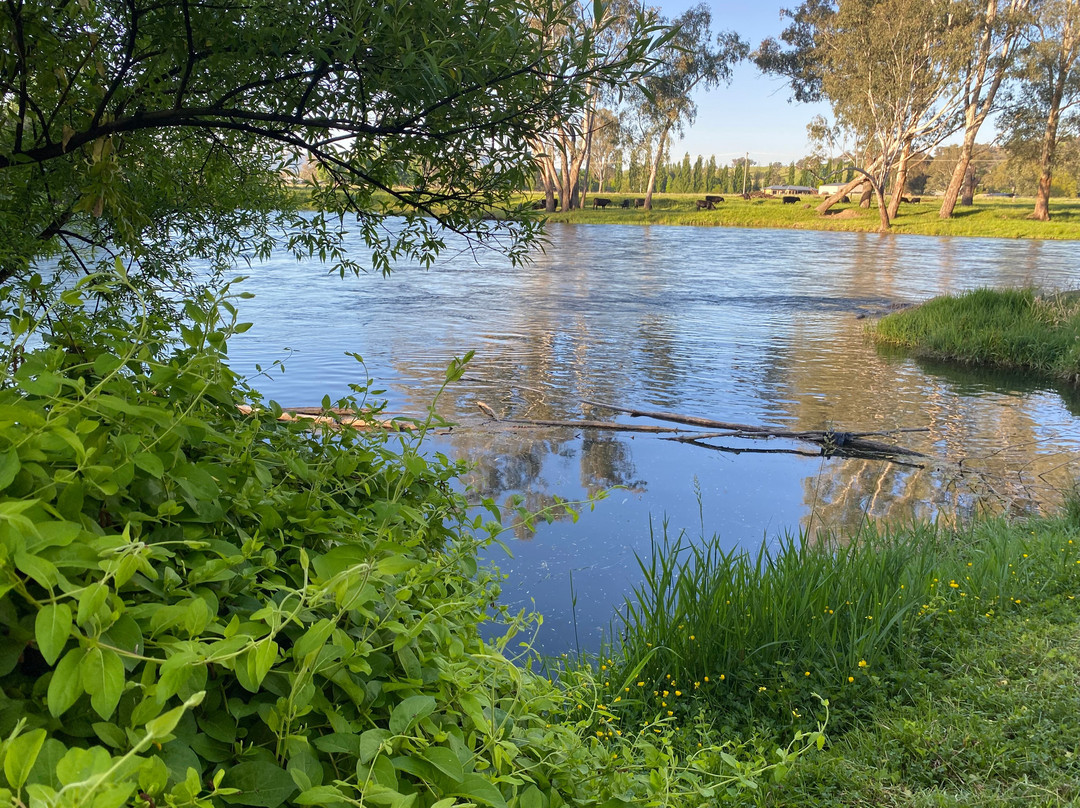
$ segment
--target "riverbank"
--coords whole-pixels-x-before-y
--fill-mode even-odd
[[[634,196],[605,194],[612,204],[603,209],[594,209],[588,199],[585,209],[548,215],[548,221],[581,224],[636,224],[779,228],[835,231],[878,232],[880,224],[876,208],[863,209],[855,202],[834,206],[826,216],[819,215],[815,209],[823,198],[815,196],[800,199],[796,204],[783,204],[780,198],[745,200],[738,196],[727,196],[711,210],[698,210],[696,201],[704,196],[664,194],[653,196],[653,211],[618,207],[624,199],[634,200]],[[939,218],[940,198],[927,197],[915,204],[903,204],[892,226],[892,232],[921,235],[1045,239],[1080,239],[1080,199],[1051,199],[1052,220],[1046,223],[1029,219],[1034,200],[976,197],[973,207],[958,207],[953,217],[945,221]]]
[[[604,193],[588,195],[584,209],[544,214],[548,221],[577,224],[661,225],[791,229],[858,232],[879,232],[880,223],[876,208],[863,209],[855,202],[836,205],[824,216],[814,210],[823,199],[819,196],[801,197],[797,203],[784,205],[779,197],[744,200],[738,195],[728,195],[711,210],[698,209],[697,201],[705,198],[699,194],[655,194],[651,211],[633,207],[640,195]],[[1052,221],[1042,222],[1029,219],[1035,200],[1028,198],[1009,199],[996,197],[977,196],[971,207],[957,207],[953,217],[946,220],[939,219],[940,198],[927,196],[916,203],[903,204],[890,232],[917,235],[1064,240],[1080,239],[1080,199],[1053,198],[1050,205]],[[291,192],[301,208],[308,207],[309,194],[306,189],[297,186]],[[374,199],[391,211],[395,205],[389,194],[377,192]],[[593,207],[597,196],[611,201],[602,209]],[[533,192],[525,200],[532,203],[541,199]],[[628,201],[628,208],[621,207],[622,201]]]
[[[944,296],[932,299],[919,306],[890,314],[870,326],[869,333],[877,342],[907,349],[922,357],[1027,372],[1074,384],[1080,381],[1080,296],[1074,293],[1039,296],[1032,290],[1002,290],[978,289],[959,296]]]
[[[630,600],[622,657],[601,658],[594,674],[616,686],[603,696],[623,715],[623,729],[666,721],[687,744],[703,725],[718,728],[742,754],[773,760],[793,733],[809,730],[826,717],[820,697],[829,699],[828,745],[785,764],[786,778],[731,798],[731,804],[770,806],[980,806],[1073,805],[1080,796],[1080,718],[1073,708],[1080,668],[1080,522],[1075,502],[1061,518],[1010,522],[982,519],[960,534],[924,525],[851,539],[832,546],[790,540],[777,554],[762,558],[719,552],[705,541],[703,551],[665,542],[645,564],[646,583]]]

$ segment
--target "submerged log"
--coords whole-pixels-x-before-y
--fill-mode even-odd
[[[849,456],[853,457],[888,456],[927,457],[924,453],[904,447],[867,439],[895,434],[929,431],[925,428],[910,428],[882,431],[852,432],[829,430],[794,431],[782,428],[743,424],[661,411],[648,411],[591,401],[584,401],[591,406],[605,408],[628,414],[632,417],[644,417],[724,431],[720,432],[666,438],[675,441],[698,443],[704,439],[722,437],[755,438],[781,438],[811,443],[821,447],[821,453],[827,456]]]
[[[375,428],[389,430],[412,430],[416,425],[410,421],[393,419],[385,420],[377,420],[364,413],[345,408],[299,407],[283,408],[276,420],[283,422],[302,421],[333,428],[351,428],[359,431],[363,431]],[[262,414],[271,414],[267,409],[256,409],[248,404],[237,405],[237,410],[243,415]]]

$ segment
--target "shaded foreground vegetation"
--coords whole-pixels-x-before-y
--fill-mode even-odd
[[[930,300],[917,307],[890,314],[869,327],[875,341],[904,348],[926,357],[1031,372],[1072,383],[1080,382],[1080,298],[1074,292],[1041,296],[1030,290],[1001,290],[979,289],[957,296],[944,296]]]
[[[501,807],[851,804],[919,792],[931,801],[965,788],[1009,802],[1047,791],[1063,806],[1078,795],[1075,762],[1080,739],[1067,681],[1076,669],[1075,597],[1080,580],[1080,517],[1015,524],[985,522],[961,533],[925,527],[808,541],[789,536],[770,552],[724,554],[711,539],[659,541],[615,629],[620,644],[593,660],[540,661],[530,657],[528,617],[499,611],[508,631],[492,642],[479,633],[499,595],[498,575],[477,568],[477,548],[503,529],[499,522],[469,513],[451,484],[463,468],[420,452],[425,424],[409,433],[308,431],[298,422],[281,422],[225,365],[228,337],[242,328],[228,300],[207,295],[186,309],[192,322],[172,341],[140,328],[111,330],[72,313],[64,336],[35,351],[25,345],[34,323],[16,319],[0,396],[0,801],[19,806],[450,806],[472,804]],[[969,667],[975,655],[1014,685],[995,685]],[[965,713],[969,701],[983,714],[1000,704],[1008,718],[979,721]],[[1046,651],[1046,639],[1069,633],[1057,658]],[[454,381],[465,367],[456,361],[446,376]],[[887,768],[872,758],[890,749]]]

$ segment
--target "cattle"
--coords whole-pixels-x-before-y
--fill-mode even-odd
[[[696,200],[696,205],[698,210],[708,209],[709,210],[713,210],[715,205],[707,199],[703,199],[701,200]]]
[[[796,204],[799,200],[799,196],[785,195],[782,198],[782,203],[786,205],[787,204]]]
[[[530,207],[534,210],[541,210],[546,207],[546,203],[544,199],[537,199]]]
[[[850,203],[850,197],[846,195],[842,196],[839,201],[841,203]]]
[[[911,204],[911,200],[910,198],[902,196],[900,200],[902,202],[900,203]]]
[[[621,201],[619,205],[620,208],[630,208],[631,204],[631,199],[627,198]]]
[[[705,200],[710,203],[713,204],[723,203],[725,200],[723,196],[713,195],[706,195]]]
[[[593,204],[593,209],[603,209],[611,204],[611,200],[607,198],[594,197]]]
[[[634,208],[645,207],[645,198],[635,198],[634,203]]]
[[[910,201],[911,201],[911,204],[920,204],[921,202],[921,197],[912,197]]]
[[[742,199],[748,201],[751,199],[751,195],[748,193],[742,193],[741,196]]]

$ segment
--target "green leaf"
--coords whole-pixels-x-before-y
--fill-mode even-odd
[[[59,657],[70,635],[73,619],[70,607],[64,603],[47,605],[38,611],[35,621],[35,638],[40,652],[48,665],[53,665]]]
[[[123,692],[125,680],[123,664],[119,656],[114,651],[97,647],[88,651],[80,666],[82,675],[83,688],[91,697],[91,707],[104,719],[108,719],[115,708]]]
[[[258,806],[262,808],[278,808],[298,790],[288,772],[273,763],[262,761],[253,761],[239,764],[227,770],[221,785],[225,788],[238,789],[238,793],[222,796],[223,801],[236,805]]]
[[[383,743],[393,736],[387,729],[381,728],[376,728],[368,730],[361,734],[359,741],[358,759],[361,764],[367,764],[377,756]]]
[[[422,758],[430,763],[456,783],[461,783],[464,777],[464,769],[456,754],[447,747],[432,747],[426,749],[421,753]]]
[[[59,717],[77,701],[84,691],[81,677],[80,666],[86,652],[82,647],[76,647],[66,653],[54,670],[47,691],[47,703],[49,711],[54,717]]]
[[[434,711],[436,704],[434,697],[424,695],[417,695],[406,698],[393,709],[389,721],[389,730],[393,735],[401,734],[419,720],[429,715]]]
[[[164,473],[164,465],[158,456],[149,452],[140,452],[134,455],[133,460],[136,467],[145,472],[152,477],[160,479]]]
[[[346,795],[342,793],[339,789],[333,786],[324,785],[311,788],[303,792],[295,798],[294,802],[301,805],[327,805],[339,803],[346,801]]]
[[[20,461],[17,453],[15,449],[11,449],[0,454],[0,490],[7,488],[14,479],[21,467]]]
[[[3,765],[4,773],[9,785],[19,790],[25,782],[33,766],[37,759],[47,735],[46,730],[39,728],[18,736],[14,739],[8,742]]]
[[[506,808],[506,802],[497,787],[480,775],[473,773],[468,773],[463,779],[461,788],[456,793],[460,796],[498,808]]]
[[[336,626],[336,622],[328,618],[323,618],[308,627],[303,635],[298,639],[293,647],[293,658],[302,662],[307,655],[318,650],[324,645]]]

